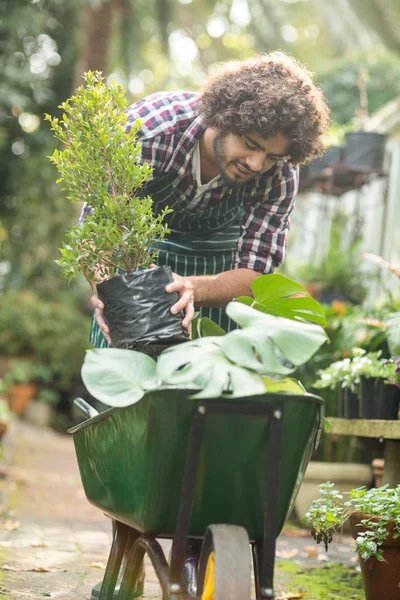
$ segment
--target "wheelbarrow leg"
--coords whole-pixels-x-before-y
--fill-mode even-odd
[[[260,583],[261,579],[262,554],[262,545],[254,543],[252,545],[252,552],[254,575],[255,585],[256,599],[261,598],[261,587]]]
[[[139,533],[130,527],[120,522],[113,520],[113,540],[105,573],[100,591],[99,600],[112,600],[117,594],[116,588],[119,574],[125,563],[126,563],[127,557],[134,542],[139,537]]]

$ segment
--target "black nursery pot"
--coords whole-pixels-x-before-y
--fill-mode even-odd
[[[363,419],[373,419],[375,415],[375,393],[376,395],[375,386],[376,380],[372,378],[361,377],[360,382],[360,412],[359,416]]]
[[[398,418],[399,403],[400,397],[400,389],[396,386],[392,384],[385,384],[383,379],[378,379],[376,386],[376,407],[375,418],[386,420],[397,420]]]
[[[359,418],[359,405],[358,407],[359,402],[358,395],[349,388],[345,388],[344,393],[344,417],[350,419]]]
[[[344,400],[345,393],[345,389],[341,387],[340,387],[338,391],[338,417],[343,419],[346,415],[345,414],[345,398]]]
[[[383,166],[384,154],[387,135],[373,132],[358,131],[346,134],[345,162],[348,167],[362,171],[381,170]]]
[[[118,348],[138,350],[153,356],[157,355],[163,348],[186,341],[190,335],[182,326],[183,313],[172,314],[169,309],[178,301],[178,293],[165,293],[165,287],[173,281],[171,268],[163,266],[153,269],[149,269],[127,275],[116,276],[97,285],[98,296],[104,303],[104,315],[108,323],[113,347]]]

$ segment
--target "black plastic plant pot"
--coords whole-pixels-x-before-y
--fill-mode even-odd
[[[345,163],[347,167],[358,170],[365,171],[378,171],[382,170],[384,157],[385,146],[387,135],[371,132],[359,131],[346,134]]]
[[[378,379],[376,386],[376,407],[375,418],[386,420],[397,420],[398,417],[400,394],[400,389],[396,386],[392,384],[386,384],[383,379]]]
[[[325,168],[329,167],[341,162],[344,154],[344,149],[340,146],[331,146],[326,150],[324,155],[313,160],[309,165],[309,177],[318,177]]]
[[[338,391],[338,417],[340,418],[344,418],[345,416],[345,399],[344,401],[345,389],[341,387],[340,387]]]
[[[161,266],[156,268],[135,272],[131,274],[117,276],[97,284],[98,297],[104,302],[104,315],[108,323],[113,347],[118,348],[138,350],[155,357],[165,347],[178,344],[187,340],[189,336],[187,330],[182,327],[182,320],[184,316],[182,312],[174,315],[170,312],[171,307],[178,301],[178,293],[165,293],[165,288],[173,279],[170,267]]]
[[[345,418],[352,419],[359,418],[359,402],[358,395],[349,388],[345,388],[344,393],[344,414]]]
[[[363,419],[373,419],[375,415],[375,387],[376,379],[371,378],[361,377],[360,382],[360,412],[359,416]]]

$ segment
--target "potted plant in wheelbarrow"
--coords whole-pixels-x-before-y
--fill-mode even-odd
[[[304,520],[313,527],[312,534],[317,543],[323,542],[326,550],[334,535],[343,525],[345,521],[349,519],[353,537],[355,541],[355,550],[359,555],[365,591],[367,600],[398,600],[400,592],[400,485],[391,489],[387,485],[369,490],[361,488],[351,490],[346,500],[334,487],[334,483],[326,482],[320,486],[320,497],[313,502]]]
[[[140,193],[143,184],[151,175],[151,167],[145,163],[140,164],[141,148],[136,136],[141,124],[139,120],[128,131],[126,124],[127,101],[122,86],[113,84],[107,87],[98,71],[85,74],[86,86],[79,87],[75,95],[61,105],[63,113],[61,120],[46,115],[57,138],[65,148],[56,149],[50,159],[57,167],[69,199],[73,202],[86,202],[85,218],[68,233],[69,242],[61,248],[62,257],[57,261],[70,280],[82,271],[90,281],[97,282],[97,292],[105,307],[104,313],[109,326],[113,346],[117,348],[139,348],[144,352],[152,343],[164,346],[181,342],[188,338],[188,332],[182,328],[182,314],[171,315],[170,308],[177,300],[177,294],[167,294],[164,287],[173,280],[171,270],[167,267],[148,268],[155,260],[154,243],[163,239],[169,230],[163,219],[171,210],[167,208],[157,215],[153,214],[151,198]]]

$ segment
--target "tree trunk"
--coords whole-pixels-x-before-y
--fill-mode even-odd
[[[108,60],[110,43],[112,35],[113,15],[120,7],[120,0],[110,0],[96,5],[89,5],[83,8],[83,15],[81,29],[81,47],[75,74],[75,88],[83,83],[82,75],[89,70],[96,71],[100,71],[106,75],[108,71]]]

